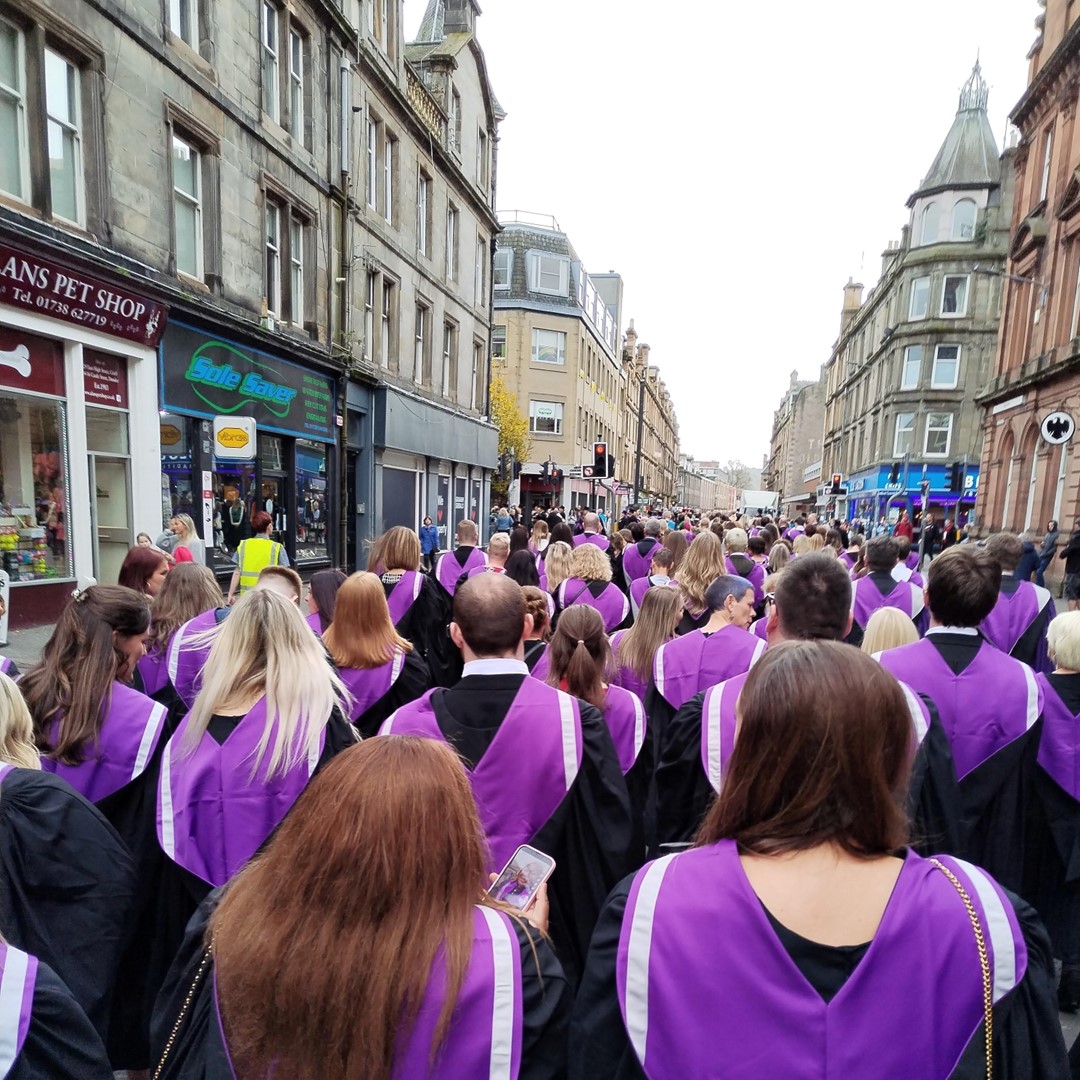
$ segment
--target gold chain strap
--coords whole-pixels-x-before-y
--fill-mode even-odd
[[[943,872],[958,892],[967,910],[975,936],[980,961],[983,985],[985,1041],[986,1045],[986,1070],[987,1080],[993,1080],[993,1008],[992,979],[988,952],[983,930],[973,903],[962,884],[952,871],[936,858],[932,858],[928,861],[938,869]]]
[[[174,1025],[159,1062],[153,1074],[152,1080],[159,1080],[175,1041],[201,983],[212,957],[212,944],[208,946],[192,984],[185,998],[182,1008]]]

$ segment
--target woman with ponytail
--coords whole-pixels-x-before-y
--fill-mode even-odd
[[[524,660],[531,674],[538,679],[545,680],[548,668],[547,653],[547,643],[550,631],[550,622],[553,605],[550,595],[535,586],[523,586],[522,591],[525,598],[527,613],[533,617],[532,628],[529,635],[524,641]]]

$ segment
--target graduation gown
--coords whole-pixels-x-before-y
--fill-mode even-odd
[[[446,740],[458,752],[468,769],[492,849],[493,869],[498,871],[520,843],[526,842],[555,858],[558,867],[549,884],[551,938],[571,986],[577,985],[595,919],[610,888],[633,863],[635,833],[627,787],[611,735],[600,711],[532,678],[516,673],[466,676],[450,690],[436,690],[397,712],[383,727],[381,734],[419,734]]]
[[[1015,579],[1011,577],[1002,577],[999,596],[994,608],[980,626],[980,630],[986,638],[1000,650],[1038,671],[1049,673],[1054,669],[1047,648],[1047,629],[1056,611],[1050,591],[1027,581]]]
[[[177,631],[161,647],[139,659],[132,682],[133,687],[152,699],[166,706],[168,712],[166,720],[166,731],[171,733],[182,719],[189,707],[177,691],[169,675],[169,649]]]
[[[590,543],[597,547],[602,551],[606,553],[610,551],[611,544],[607,537],[601,534],[588,532],[584,532],[575,536],[573,540],[573,546],[578,547],[585,543]]]
[[[4,674],[13,679],[17,680],[20,674],[18,667],[10,658],[4,656],[0,656],[0,673]]]
[[[451,685],[459,679],[462,664],[460,653],[450,638],[448,629],[452,613],[450,596],[430,577],[417,571],[409,571],[396,583],[382,582],[397,632],[412,644],[427,663],[433,685]]]
[[[1056,957],[1072,965],[1080,964],[1080,675],[1040,675],[1035,676],[1044,694],[1043,727],[1033,779],[1034,800],[1028,818],[1024,895],[1036,906],[1047,928]]]
[[[553,626],[557,624],[559,615],[567,608],[576,604],[583,604],[597,609],[603,620],[606,634],[624,627],[630,623],[630,603],[626,595],[613,583],[600,580],[587,581],[571,578],[561,583],[554,595],[556,611],[553,621]]]
[[[873,572],[854,582],[852,592],[852,614],[854,623],[864,631],[871,615],[882,606],[894,607],[902,611],[912,619],[921,636],[928,624],[928,615],[924,614],[925,608],[922,590],[908,581],[897,581],[890,573]]]
[[[714,1080],[784,1077],[793,1080],[981,1080],[987,1076],[982,975],[970,918],[962,898],[946,875],[910,850],[870,946],[828,947],[808,941],[779,924],[752,890],[731,840],[652,862],[617,887],[601,914],[576,1002],[570,1042],[571,1080],[663,1080],[683,1076]],[[984,934],[993,985],[994,1075],[999,1080],[1064,1080],[1069,1075],[1053,992],[1053,966],[1046,936],[1033,910],[979,868],[942,856],[971,899]]]
[[[629,586],[629,594],[633,616],[636,619],[645,594],[653,587],[661,587],[678,588],[675,580],[667,577],[656,579],[650,575],[636,580]]]
[[[125,685],[114,681],[110,704],[102,724],[97,747],[84,747],[85,760],[77,765],[65,765],[43,754],[42,769],[59,776],[95,805],[117,832],[134,861],[137,885],[128,941],[116,979],[108,1041],[109,1056],[116,1068],[145,1068],[149,1052],[146,1033],[155,990],[155,980],[147,942],[153,940],[156,901],[164,865],[154,834],[154,799],[165,736],[166,708]]]
[[[745,579],[754,587],[754,606],[759,608],[764,598],[764,584],[767,574],[766,568],[763,564],[756,562],[747,555],[740,552],[726,558],[726,565],[728,573]]]
[[[15,1080],[112,1080],[113,1071],[100,1038],[65,984],[46,964],[9,944],[0,944],[0,977],[3,992],[0,996],[0,1077]]]
[[[635,672],[620,662],[619,653],[619,645],[627,631],[617,631],[610,636],[610,643],[614,657],[616,670],[612,681],[613,685],[620,686],[634,693],[640,700],[645,701],[649,688],[649,680],[641,680]]]
[[[201,675],[213,642],[211,633],[229,614],[232,608],[222,607],[196,616],[180,627],[171,638],[166,652],[168,676],[177,694],[188,710],[193,706],[201,685]]]
[[[676,636],[682,636],[703,628],[708,622],[713,614],[707,608],[698,615],[693,615],[689,610],[685,610],[681,619],[676,628]]]
[[[112,999],[121,957],[129,939],[136,894],[136,868],[130,852],[99,810],[59,777],[37,770],[0,764],[0,934],[11,945],[40,958],[59,975],[104,1042],[107,1037]]]
[[[438,1068],[429,1074],[426,1065],[431,1032],[441,1004],[434,995],[424,1000],[416,1034],[395,1074],[405,1080],[423,1076],[438,1080],[494,1075],[515,1075],[522,1080],[561,1080],[565,1077],[567,1036],[573,997],[551,945],[535,929],[488,909],[477,908],[476,955],[479,967],[487,958],[487,972],[470,966]],[[221,1020],[211,960],[200,982],[163,1068],[160,1080],[234,1080]],[[155,1009],[152,1032],[155,1061],[159,1061],[204,959],[208,922],[224,890],[211,893],[192,919]],[[493,1070],[482,1052],[490,1049],[491,1030],[497,1030],[509,1041],[518,1070],[504,1073]],[[507,969],[507,981],[495,991],[489,939],[505,941],[498,970]],[[494,1000],[505,1005],[505,1023],[493,1024]],[[479,1061],[470,1053],[465,1037],[471,1032],[481,1052]],[[512,1000],[504,995],[512,988]],[[422,1062],[415,1059],[422,1050]],[[486,1033],[478,1031],[486,1023]]]
[[[434,578],[452,600],[462,576],[475,567],[486,565],[487,559],[483,551],[474,546],[459,546],[452,550],[445,552],[440,558],[435,568]]]
[[[934,702],[949,743],[958,781],[962,819],[958,831],[961,849],[954,853],[987,868],[1002,884],[1019,891],[1023,888],[1024,824],[1032,801],[1032,780],[1041,729],[1042,692],[1030,668],[1004,655],[978,635],[934,632],[919,642],[881,653],[878,658],[889,671]]]
[[[622,559],[622,567],[625,579],[629,587],[637,579],[648,576],[654,551],[661,543],[654,537],[648,537],[636,543],[628,545],[624,548]]]
[[[530,673],[541,679],[546,678],[546,673],[548,669],[547,660],[547,642],[537,639],[532,639],[524,641],[524,656],[525,662],[529,669]],[[541,673],[536,672],[539,665],[543,667]]]
[[[422,696],[431,686],[430,672],[426,664],[416,652],[409,652],[399,649],[392,660],[374,669],[339,668],[338,673],[352,698],[348,718],[363,738],[375,736],[383,722],[400,707]]]

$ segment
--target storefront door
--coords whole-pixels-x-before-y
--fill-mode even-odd
[[[89,459],[90,502],[94,543],[93,562],[95,579],[101,583],[112,584],[117,581],[122,563],[134,541],[131,513],[130,463],[128,459],[91,453]]]

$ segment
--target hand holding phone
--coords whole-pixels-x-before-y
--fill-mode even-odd
[[[537,898],[537,894],[555,869],[555,860],[548,855],[528,845],[521,845],[487,891],[493,899],[510,905],[522,911],[529,909]]]

